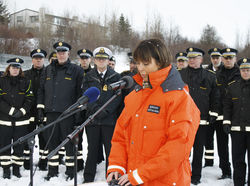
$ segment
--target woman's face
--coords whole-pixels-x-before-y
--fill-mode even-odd
[[[18,76],[20,71],[20,68],[16,67],[10,66],[9,73],[10,71],[10,76]]]
[[[159,66],[156,62],[157,61],[153,58],[150,59],[152,60],[148,62],[140,61],[136,62],[136,65],[139,73],[143,79],[144,81],[148,81],[148,79],[149,73],[153,72],[158,71],[160,67]]]

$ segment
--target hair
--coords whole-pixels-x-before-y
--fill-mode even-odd
[[[3,77],[8,76],[10,76],[10,71],[9,70],[11,66],[12,65],[8,65],[8,66],[5,71],[3,75],[2,74]],[[18,76],[24,77],[24,71],[23,73],[22,68],[20,68],[19,75]]]
[[[156,61],[157,65],[159,65],[160,69],[164,68],[170,65],[173,58],[172,57],[172,53],[171,55],[170,51],[162,41],[158,39],[147,39],[149,40],[144,40],[140,42],[136,48],[133,53],[133,57],[136,62],[140,61],[141,62],[151,62],[151,58],[154,58]]]

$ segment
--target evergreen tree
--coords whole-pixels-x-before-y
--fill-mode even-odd
[[[4,2],[0,1],[0,24],[4,25],[8,24],[9,20],[9,13],[7,9],[7,6],[2,3]]]
[[[119,43],[120,47],[127,48],[129,44],[130,39],[131,25],[129,23],[128,19],[125,20],[125,18],[122,13],[119,19],[118,31],[119,33]]]

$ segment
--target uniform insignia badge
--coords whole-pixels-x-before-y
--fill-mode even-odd
[[[19,60],[20,59],[16,58],[16,62],[19,62]]]
[[[57,45],[62,46],[63,45],[62,42],[58,42],[60,43]]]
[[[193,48],[190,48],[189,51],[192,52],[193,50]]]
[[[215,53],[217,50],[217,48],[214,48]]]
[[[84,53],[86,53],[86,50],[84,49],[81,51]]]
[[[39,49],[37,49],[37,52],[40,53],[42,51]]]
[[[228,48],[225,50],[228,52],[230,52],[230,49]]]
[[[101,48],[99,52],[100,53],[105,53],[105,52],[104,48]]]
[[[103,86],[103,91],[107,91],[108,90],[108,86],[106,85]]]
[[[180,53],[180,56],[183,56],[183,53]]]
[[[243,60],[244,63],[248,61],[247,60],[245,57]]]

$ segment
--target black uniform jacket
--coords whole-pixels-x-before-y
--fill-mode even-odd
[[[85,77],[84,78],[82,86],[83,91],[86,91],[88,88],[93,87],[97,87],[100,91],[100,96],[98,100],[96,102],[90,103],[88,105],[86,116],[87,117],[92,114],[96,112],[98,108],[99,108],[104,104],[115,94],[115,90],[110,90],[108,89],[108,85],[120,80],[120,75],[113,70],[109,68],[108,67],[103,80],[100,76],[96,68],[87,73]],[[117,118],[117,110],[119,106],[121,103],[121,95],[120,95],[112,101],[104,110],[100,115],[95,118],[91,125],[95,124],[96,125],[115,125]]]
[[[45,112],[58,112],[62,113],[69,107],[75,103],[82,93],[81,86],[83,75],[83,70],[80,66],[70,63],[70,59],[63,65],[59,65],[57,60],[54,61],[46,67],[42,74],[40,82],[40,87],[38,91],[37,104],[37,108],[41,108],[45,107]]]
[[[223,124],[230,124],[232,125],[231,130],[234,131],[250,131],[250,80],[246,81],[242,79],[238,80],[230,83],[230,84],[227,89],[226,97],[224,100],[224,106],[223,111],[224,119]]]
[[[36,69],[32,67],[31,69],[24,71],[25,77],[26,79],[31,80],[32,86],[34,97],[34,99],[30,114],[31,117],[36,117],[37,115],[37,107],[36,109],[37,103],[37,93],[40,86],[40,78],[42,73],[45,69],[45,67],[44,67],[41,69]]]
[[[192,97],[195,102],[201,113],[201,119],[200,124],[204,125],[209,124],[208,121],[210,115],[213,116],[218,116],[219,91],[216,84],[216,78],[215,73],[212,72],[208,70],[202,68],[195,69],[188,67],[187,68],[180,70],[179,71],[184,82],[188,85],[191,97]]]
[[[226,90],[228,86],[229,83],[234,81],[240,79],[240,73],[239,69],[237,65],[236,65],[231,69],[226,69],[223,65],[221,68],[216,74],[217,78],[217,85],[219,89],[220,93],[219,113],[219,117],[223,120],[223,99],[225,98]]]
[[[3,121],[11,121],[13,125],[16,121],[23,121],[18,124],[19,125],[24,125],[29,124],[29,113],[34,100],[34,98],[32,90],[31,81],[19,76],[15,77],[7,76],[5,76],[0,78],[0,118],[1,122],[0,123]],[[14,108],[19,110],[20,108],[24,114],[25,113],[22,117],[18,118],[13,118],[11,115],[13,114]]]

